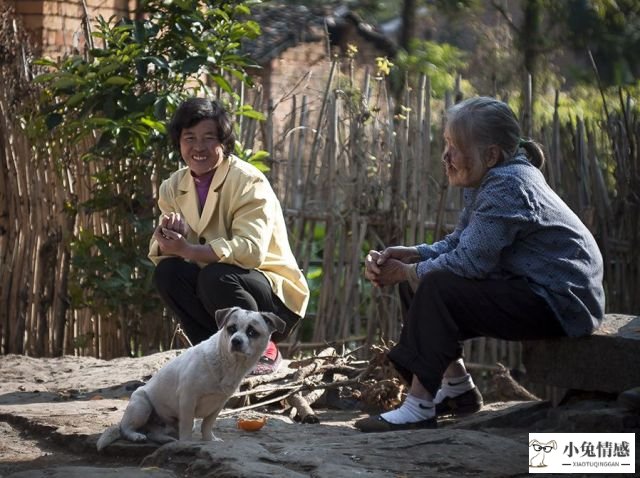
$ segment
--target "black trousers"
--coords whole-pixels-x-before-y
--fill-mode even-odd
[[[221,263],[213,263],[201,268],[197,265],[176,257],[165,259],[158,263],[153,276],[154,283],[165,304],[176,314],[181,325],[189,339],[194,345],[208,338],[218,331],[214,316],[217,310],[235,306],[248,310],[274,313],[284,320],[287,325],[284,333],[274,332],[271,339],[277,342],[287,338],[301,318],[287,308],[273,292],[268,279],[258,270],[249,270],[233,265]]]
[[[524,279],[504,280],[477,280],[467,279],[447,271],[433,271],[423,277],[414,295],[407,292],[407,287],[401,287],[401,296],[409,305],[398,344],[391,349],[388,356],[405,380],[410,384],[413,374],[431,394],[435,395],[445,371],[452,362],[462,357],[464,340],[484,336],[507,340],[528,340],[562,336],[566,335],[559,322],[545,300],[533,292]]]

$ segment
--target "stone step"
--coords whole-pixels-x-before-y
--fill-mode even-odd
[[[619,393],[640,385],[640,316],[616,314],[607,314],[600,329],[590,337],[539,340],[523,342],[523,363],[526,369],[528,379],[535,382],[567,389]]]

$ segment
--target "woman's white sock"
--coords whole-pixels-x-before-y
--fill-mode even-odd
[[[432,401],[418,398],[413,395],[408,394],[402,405],[397,409],[381,414],[382,418],[388,422],[395,424],[401,424],[418,422],[435,416],[435,409]]]
[[[433,402],[436,404],[440,403],[447,397],[451,398],[456,397],[474,388],[475,385],[470,374],[466,374],[464,377],[444,378],[441,383],[441,387],[437,392]]]

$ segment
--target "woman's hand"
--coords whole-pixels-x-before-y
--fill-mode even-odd
[[[158,255],[168,255],[177,256],[189,261],[208,264],[208,263],[217,262],[221,259],[215,252],[209,244],[193,244],[188,241],[187,237],[190,233],[190,228],[186,222],[179,213],[172,213],[164,215],[161,219],[160,223],[154,231],[153,238],[157,241],[159,248]]]
[[[387,248],[382,252],[371,250],[365,258],[365,278],[369,279],[376,287],[380,287],[395,284],[399,282],[408,281],[413,284],[417,279],[414,263],[420,260],[416,247],[410,247],[396,246]]]
[[[365,269],[364,274],[366,279],[370,280],[375,286],[379,287],[378,281],[378,277],[380,273],[380,269],[377,264],[377,261],[380,257],[380,252],[371,249],[365,258]]]
[[[189,236],[190,229],[188,225],[180,213],[172,212],[171,213],[163,215],[160,222],[160,226],[168,230],[173,231],[185,237]]]
[[[392,246],[384,249],[379,255],[377,262],[378,265],[382,265],[389,259],[395,259],[406,264],[412,264],[420,261],[420,256],[416,247],[396,246]]]
[[[171,255],[185,257],[186,251],[189,248],[189,244],[183,234],[167,227],[163,226],[163,221],[156,228],[153,235],[154,238],[158,243],[160,250],[163,255]]]
[[[408,281],[412,284],[417,278],[414,264],[407,264],[399,260],[392,258],[388,258],[383,264],[379,265],[380,272],[377,276],[375,284],[379,287],[384,286],[393,285],[400,282]]]

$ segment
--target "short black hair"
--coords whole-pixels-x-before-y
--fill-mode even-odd
[[[192,97],[182,102],[175,112],[168,126],[168,130],[170,138],[174,147],[179,151],[180,147],[180,138],[182,130],[193,126],[201,121],[210,119],[216,122],[218,130],[217,135],[224,149],[225,157],[234,151],[235,139],[231,117],[222,104],[218,100],[196,97]]]

